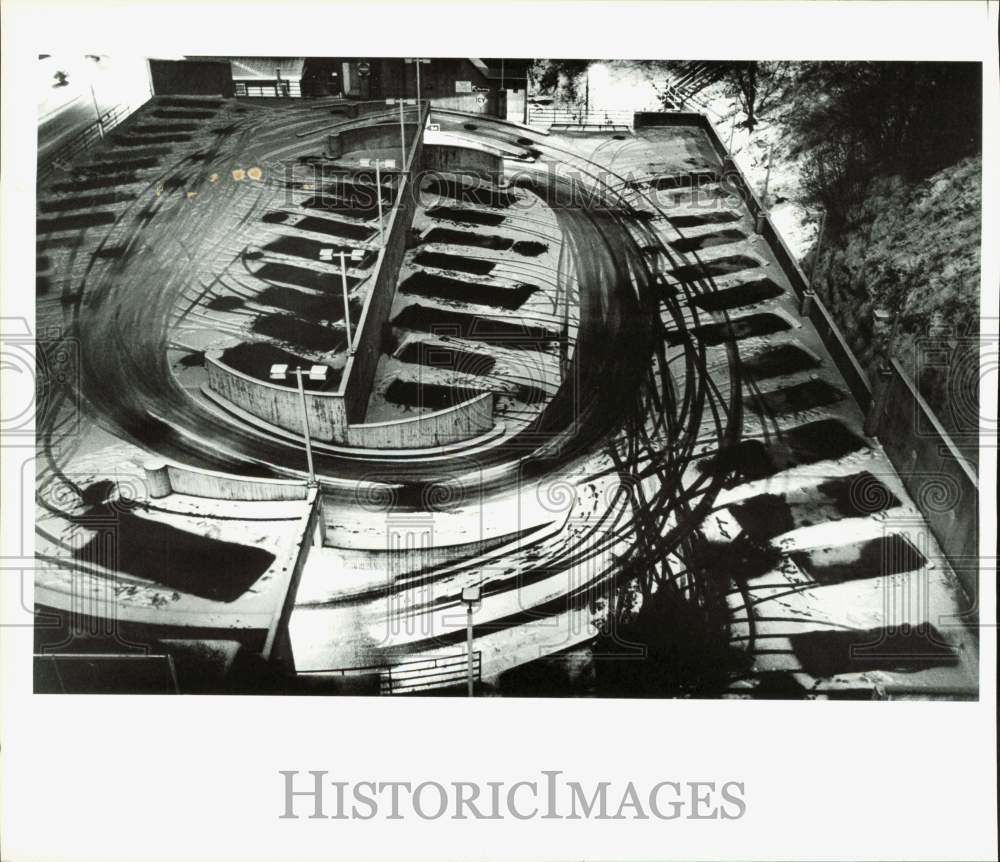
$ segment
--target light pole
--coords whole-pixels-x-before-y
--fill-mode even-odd
[[[311,486],[317,485],[313,462],[308,416],[303,378],[305,372],[310,380],[323,382],[327,377],[328,367],[324,365],[312,365],[306,373],[301,366],[290,370],[288,364],[275,364],[270,367],[269,379],[277,381],[285,381],[290,373],[296,378],[298,391],[300,396],[301,414],[307,459],[309,482]]]
[[[404,105],[412,105],[416,104],[416,100],[403,98],[395,99],[386,99],[386,105],[399,104],[399,116],[401,140],[401,164],[405,169],[406,163],[405,129],[404,126]]]
[[[379,235],[380,247],[384,249],[385,245],[383,230],[383,219],[381,191],[380,169],[382,165],[391,170],[395,169],[396,163],[394,159],[378,160],[380,159],[361,159],[359,164],[363,167],[371,167],[373,164],[376,172],[376,194],[378,206]]]
[[[341,272],[342,294],[347,342],[347,351],[349,356],[354,354],[354,348],[350,320],[348,291],[346,269],[347,252],[341,250],[339,254],[341,265]],[[334,252],[334,248],[322,248],[319,252],[319,260],[325,262],[332,262]],[[364,249],[353,249],[350,253],[351,262],[360,262],[364,256]]]
[[[420,68],[421,64],[428,64],[432,61],[428,58],[407,58],[403,61],[407,64],[414,64],[416,71],[416,94],[417,102],[419,105],[421,96],[420,91]]]
[[[481,587],[477,585],[463,588],[460,599],[467,605],[467,692],[469,697],[474,697],[474,669],[473,646],[474,642],[473,631],[473,607],[481,602]]]
[[[95,112],[96,119],[99,135],[102,141],[105,139],[105,133],[102,115],[96,95],[93,79],[89,81],[89,87]],[[93,60],[95,67],[101,62],[101,55],[87,55],[87,59]]]

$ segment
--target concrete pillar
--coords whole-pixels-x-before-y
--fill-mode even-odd
[[[149,498],[160,498],[165,497],[172,493],[172,488],[167,464],[161,461],[146,461],[143,465]]]
[[[800,316],[804,318],[810,318],[815,297],[815,293],[811,289],[803,292],[800,304]]]
[[[337,158],[341,156],[343,151],[343,144],[339,134],[330,134],[327,136],[326,151],[326,156],[330,158]]]

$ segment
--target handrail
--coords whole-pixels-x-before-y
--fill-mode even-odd
[[[411,692],[422,689],[441,688],[462,683],[467,677],[468,653],[462,652],[453,655],[406,659],[396,663],[349,667],[303,670],[296,671],[298,676],[338,675],[342,677],[379,674],[380,694],[395,694]],[[482,671],[482,653],[478,649],[472,652],[474,680],[481,681]],[[413,667],[417,665],[426,665],[421,668]]]
[[[40,155],[37,170],[37,181],[40,182],[49,178],[61,164],[70,161],[102,140],[104,135],[116,127],[141,107],[122,104],[114,106],[106,111],[96,120],[76,133],[53,151]]]

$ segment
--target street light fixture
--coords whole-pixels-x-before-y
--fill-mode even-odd
[[[413,99],[400,98],[396,99],[389,98],[385,100],[387,105],[399,104],[399,115],[401,139],[401,163],[405,168],[406,162],[405,130],[404,127],[404,105],[414,105],[418,102]]]
[[[346,268],[347,252],[341,250],[339,254],[341,265],[342,294],[344,310],[344,317],[347,339],[347,351],[349,356],[353,355],[355,351],[351,329]],[[319,260],[323,262],[333,262],[334,247],[320,248],[319,255]],[[363,260],[365,253],[364,249],[353,249],[350,253],[351,262],[359,262]]]
[[[379,238],[381,248],[385,248],[385,243],[383,231],[383,218],[381,192],[381,187],[380,168],[384,165],[387,169],[394,170],[397,162],[393,159],[378,160],[380,159],[361,159],[359,164],[363,167],[370,167],[374,166],[376,173],[376,194],[378,206]]]
[[[274,364],[270,367],[269,378],[275,381],[285,381],[290,374],[296,378],[299,393],[309,478],[309,486],[317,485],[313,462],[308,416],[303,379],[304,374],[312,381],[322,382],[326,380],[329,368],[324,365],[313,365],[307,371],[299,366],[291,370],[287,364]]]
[[[467,691],[469,697],[473,697],[474,693],[473,626],[472,619],[473,607],[481,602],[481,587],[477,585],[462,588],[461,599],[467,605]]]
[[[404,62],[407,64],[414,64],[416,71],[416,94],[418,105],[421,97],[420,90],[420,66],[423,64],[428,64],[432,61],[428,58],[405,58]]]

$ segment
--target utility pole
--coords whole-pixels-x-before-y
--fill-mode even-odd
[[[90,86],[90,90],[95,111],[97,125],[100,138],[104,141],[105,133],[102,118],[93,83],[91,81]]]
[[[307,462],[309,478],[309,483],[314,485],[316,481],[311,444],[311,437],[308,420],[308,416],[302,372],[302,368],[296,368],[294,372],[297,380],[298,389],[300,397],[300,402],[304,436],[306,446]]]
[[[342,294],[344,310],[344,317],[347,340],[348,356],[354,353],[350,321],[350,315],[346,269],[346,255],[344,251],[340,251],[341,266]]]

